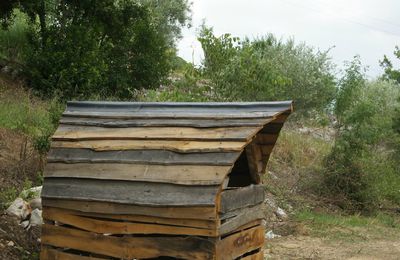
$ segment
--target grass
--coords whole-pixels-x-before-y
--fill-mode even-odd
[[[302,223],[310,230],[310,235],[327,239],[333,241],[338,241],[336,240],[351,242],[375,238],[396,239],[400,234],[400,217],[396,215],[380,212],[372,216],[364,216],[359,214],[349,215],[337,214],[321,212],[315,212],[308,210],[300,210],[293,215],[293,220]]]
[[[42,153],[46,152],[49,147],[49,142],[48,138],[54,131],[63,108],[62,104],[58,103],[56,99],[48,101],[44,101],[34,97],[21,86],[9,79],[5,76],[1,74],[0,81],[0,127],[10,129],[21,134],[25,135],[30,139],[37,150]]]

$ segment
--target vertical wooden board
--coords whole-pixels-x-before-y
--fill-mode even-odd
[[[104,258],[100,258],[89,256],[83,256],[75,254],[64,252],[59,250],[53,249],[47,246],[43,246],[41,247],[40,258],[42,260],[104,260]]]
[[[216,249],[216,258],[222,260],[231,260],[236,258],[246,253],[257,249],[263,246],[264,242],[265,231],[263,226],[258,226],[253,228],[236,233],[226,237],[221,240],[217,242]]]
[[[43,212],[44,218],[55,221],[59,223],[67,224],[80,229],[101,234],[158,234],[181,235],[216,236],[216,230],[199,228],[185,227],[166,225],[132,222],[126,222],[98,219],[90,217],[72,215],[65,212],[59,211],[52,209],[48,209]]]
[[[48,225],[44,225],[42,232],[42,244],[65,248],[69,248],[91,253],[95,253],[107,256],[126,259],[141,258],[151,258],[163,256],[167,256],[186,259],[210,259],[215,253],[213,240],[206,239],[193,236],[165,237],[160,236],[154,237],[122,237],[108,236],[64,227]]]
[[[263,163],[262,154],[260,146],[256,144],[258,143],[257,142],[255,138],[245,149],[248,163],[249,171],[251,177],[253,181],[257,184],[261,183],[261,179],[260,174],[262,173]]]

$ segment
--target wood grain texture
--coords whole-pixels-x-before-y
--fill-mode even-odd
[[[183,218],[181,219],[207,220],[214,220],[217,218],[215,205],[208,207],[170,207],[172,206],[156,207],[140,206],[127,204],[123,204],[91,201],[83,201],[64,199],[64,200],[43,198],[42,200],[43,206],[53,207],[91,213],[101,213],[115,215],[121,214],[122,215],[133,214],[138,215],[159,217],[175,219]]]
[[[60,250],[54,249],[50,247],[46,246],[42,246],[41,248],[40,257],[41,260],[104,260],[104,258],[100,258],[89,256],[81,256],[81,255],[64,252]]]
[[[64,211],[60,211],[56,209],[46,209],[43,213],[45,219],[56,221],[60,223],[67,224],[74,227],[91,232],[103,234],[158,234],[181,235],[208,236],[216,236],[216,229],[210,229],[187,227],[166,225],[143,223],[136,222],[118,221],[99,219],[101,216],[94,217],[80,216],[69,214]]]
[[[221,203],[220,212],[225,213],[229,211],[250,206],[256,205],[264,201],[265,195],[264,187],[261,185],[253,185],[245,187],[234,189],[226,190],[221,193]]]
[[[253,228],[236,233],[226,237],[223,239],[217,242],[217,246],[216,259],[227,260],[231,260],[236,258],[246,253],[257,249],[264,245],[264,240],[265,232],[263,226],[258,226]]]
[[[121,237],[109,236],[63,227],[48,225],[44,225],[42,231],[42,235],[41,239],[43,244],[59,247],[68,248],[119,258],[127,259],[140,258],[149,258],[163,256],[167,256],[188,259],[210,259],[214,252],[213,243],[209,240],[193,236],[175,237]]]
[[[238,127],[216,128],[207,128],[203,129],[186,127],[142,127],[120,128],[85,127],[73,126],[65,126],[61,125],[53,135],[52,140],[106,140],[104,139],[111,140],[203,140],[236,141],[245,141],[252,137],[261,127]]]
[[[268,111],[240,111],[234,112],[230,110],[220,112],[216,111],[210,112],[201,111],[195,112],[185,112],[161,111],[156,113],[152,112],[142,112],[138,113],[132,112],[105,112],[71,111],[65,111],[62,115],[65,117],[78,117],[95,118],[130,119],[176,119],[176,118],[183,119],[253,119],[268,118],[273,117],[280,112]]]
[[[183,218],[171,218],[148,216],[143,215],[125,214],[114,214],[94,213],[71,210],[52,207],[44,207],[43,214],[46,215],[46,213],[55,211],[60,214],[91,217],[99,219],[136,222],[145,223],[164,225],[168,225],[186,227],[190,227],[216,230],[216,221],[214,220],[189,219]],[[165,208],[165,211],[169,211],[169,208]]]
[[[118,181],[87,179],[57,178],[45,178],[41,198],[65,199],[76,200],[93,201],[122,203],[136,205],[159,206],[214,206],[216,196],[219,186],[194,186],[180,185],[161,183]]]
[[[218,230],[219,231],[219,235],[223,235],[231,232],[246,224],[247,224],[256,220],[264,219],[265,217],[263,210],[263,207],[260,205],[257,206],[244,208],[239,212],[238,211],[237,215],[227,220],[222,224],[221,225]]]
[[[244,260],[264,260],[264,254],[262,248],[260,248],[260,250],[250,255],[245,256],[239,259]]]
[[[208,128],[213,127],[230,127],[253,126],[261,126],[265,124],[273,119],[273,117],[269,118],[231,119],[228,118],[223,120],[219,119],[184,119],[172,118],[167,120],[163,119],[143,118],[145,119],[130,119],[106,118],[77,117],[76,117],[62,117],[60,120],[60,124],[69,125],[87,126],[110,127],[114,128],[129,127],[146,127],[155,126],[162,127],[169,126],[178,127],[176,126],[183,127]]]
[[[49,152],[47,158],[47,162],[76,163],[122,163],[156,165],[233,165],[236,159],[239,155],[239,152],[197,153],[178,153],[166,150],[133,150],[111,151],[94,151],[90,149],[53,148]]]
[[[90,149],[96,151],[143,150],[147,149],[152,150],[167,150],[182,153],[194,153],[199,152],[203,153],[210,152],[218,152],[241,151],[246,144],[246,142],[209,141],[184,141],[162,140],[146,140],[145,142],[142,140],[94,140],[90,141],[53,141],[51,145],[52,148],[77,148]]]
[[[186,185],[220,185],[227,174],[228,174],[232,166],[216,166],[194,165],[168,165],[170,166],[154,165],[122,164],[111,163],[107,164],[103,163],[82,163],[76,164],[54,163],[48,163],[45,168],[44,176],[48,178],[67,178],[82,178],[104,180],[115,180],[138,181],[160,183],[168,183]],[[106,182],[103,187],[108,187]]]

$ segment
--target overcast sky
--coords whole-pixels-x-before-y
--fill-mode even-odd
[[[268,33],[272,33],[279,38],[286,39],[293,36],[296,42],[305,42],[309,45],[321,50],[325,50],[334,47],[330,52],[330,56],[340,69],[344,60],[351,60],[354,55],[359,54],[364,64],[369,66],[368,76],[375,77],[383,72],[379,65],[379,61],[385,53],[392,58],[395,45],[400,45],[400,0],[287,0],[193,0],[192,12],[193,18],[193,28],[184,30],[183,38],[178,44],[179,56],[191,62],[193,52],[195,64],[200,64],[202,57],[201,47],[196,39],[197,29],[204,19],[207,26],[212,26],[217,36],[226,33],[241,37],[247,36],[251,38],[264,35]],[[395,66],[400,66],[398,61]]]

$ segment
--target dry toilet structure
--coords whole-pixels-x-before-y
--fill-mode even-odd
[[[69,102],[61,118],[59,127],[53,136],[46,169],[42,194],[44,224],[42,230],[42,244],[41,259],[147,259],[163,257],[182,259],[263,259],[264,235],[263,212],[264,190],[261,181],[268,159],[286,119],[292,111],[292,101],[278,102],[223,103],[147,103],[125,102]]]

